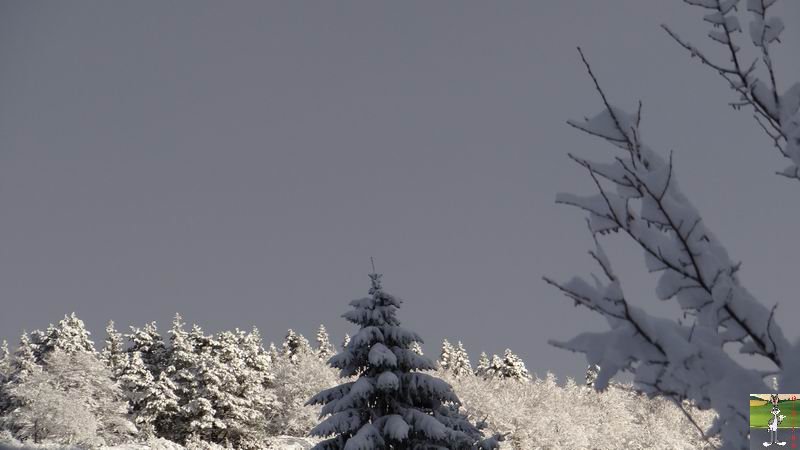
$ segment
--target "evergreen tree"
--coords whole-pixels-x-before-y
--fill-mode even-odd
[[[110,370],[114,379],[118,379],[128,362],[128,356],[124,347],[123,335],[117,331],[113,319],[107,323],[105,345],[101,353],[101,358]]]
[[[12,365],[11,356],[9,352],[7,341],[4,339],[0,345],[0,416],[2,416],[7,407],[8,401],[4,392],[6,386],[10,379],[12,370]]]
[[[129,354],[125,365],[119,375],[118,379],[120,386],[128,401],[128,412],[139,430],[146,435],[153,435],[155,418],[144,413],[150,392],[153,388],[154,384],[153,376],[144,364],[140,351],[134,351]]]
[[[415,341],[411,344],[410,349],[412,351],[418,355],[422,356],[423,355],[423,351],[421,346],[420,343]]]
[[[238,329],[234,332],[224,331],[211,339],[212,353],[208,354],[201,365],[200,384],[204,391],[200,394],[209,400],[215,411],[214,420],[211,427],[202,433],[206,441],[227,445],[232,445],[237,448],[258,448],[263,437],[262,431],[266,419],[256,400],[263,394],[263,384],[258,373],[248,367],[243,344],[246,338],[245,333]]]
[[[316,337],[317,347],[316,352],[320,359],[326,360],[335,353],[335,349],[330,342],[329,336],[326,329],[322,323],[319,327]]]
[[[275,342],[270,342],[269,346],[268,355],[271,364],[274,364],[278,359],[280,355],[274,343]]]
[[[180,405],[185,405],[193,395],[193,391],[196,380],[197,356],[193,344],[193,340],[189,338],[189,334],[184,328],[185,324],[180,315],[176,313],[172,326],[168,333],[170,336],[170,344],[165,371],[170,380],[175,387],[175,393],[179,401]]]
[[[264,442],[268,420],[273,414],[276,405],[276,401],[273,389],[274,374],[270,371],[270,360],[263,347],[260,333],[256,327],[249,334],[237,333],[237,345],[240,351],[241,365],[237,365],[237,370],[236,374],[237,382],[234,393],[238,396],[241,405],[226,415],[224,419],[228,430],[224,440],[239,449],[260,449],[265,447]]]
[[[95,353],[93,341],[89,337],[91,333],[86,329],[83,321],[76,316],[74,312],[59,320],[57,325],[50,324],[44,333],[37,330],[35,333],[37,348],[36,356],[38,361],[43,361],[52,351],[59,350],[68,354],[79,352]]]
[[[488,368],[486,371],[486,378],[505,378],[505,366],[503,361],[497,354],[493,354]]]
[[[219,380],[214,378],[216,365],[212,360],[212,339],[195,323],[189,332],[185,331],[181,316],[177,313],[170,331],[171,344],[166,372],[175,389],[178,405],[178,411],[173,417],[165,436],[169,439],[182,444],[193,437],[200,439],[214,426],[215,411],[211,400],[207,398],[210,390],[217,389],[209,384],[217,385]]]
[[[270,355],[264,349],[261,335],[258,329],[254,327],[251,332],[244,336],[240,344],[242,348],[243,353],[247,367],[258,373],[262,384],[269,385],[273,377],[269,369],[271,361]],[[274,348],[274,344],[270,345]]]
[[[426,448],[471,449],[482,443],[487,448],[496,448],[496,439],[491,443],[482,441],[481,432],[458,411],[460,403],[450,385],[422,371],[436,368],[430,360],[409,350],[412,343],[423,341],[417,334],[401,328],[396,312],[402,301],[383,291],[380,281],[381,275],[372,272],[370,297],[352,301],[353,310],[344,314],[345,318],[359,326],[359,330],[345,350],[330,359],[330,366],[340,369],[341,377],[357,377],[357,379],[323,391],[311,398],[307,404],[322,404],[321,416],[329,416],[311,431],[311,435],[332,437],[318,444],[314,449],[401,449]]]
[[[308,354],[312,352],[310,344],[306,338],[302,334],[296,333],[291,329],[289,329],[282,345],[284,356],[293,361],[300,355]]]
[[[451,343],[445,338],[442,343],[440,355],[438,362],[439,369],[446,371],[450,369],[451,362],[453,358],[454,349]]]
[[[161,335],[158,333],[156,322],[152,321],[141,328],[131,327],[131,333],[126,335],[131,344],[128,350],[131,353],[136,352],[140,352],[145,365],[154,377],[157,377],[164,368],[167,356],[167,350]]]
[[[468,375],[472,375],[473,373],[469,357],[463,346],[462,342],[458,340],[458,346],[454,350],[450,364],[450,371],[457,377]]]
[[[503,371],[502,376],[505,378],[510,378],[519,381],[526,381],[530,379],[530,375],[526,368],[524,363],[521,358],[515,354],[509,349],[506,349],[504,354],[503,363]]]
[[[20,337],[20,343],[11,360],[11,369],[10,380],[23,380],[28,376],[41,370],[36,357],[37,349],[35,345],[30,340],[27,332],[24,331]]]
[[[6,340],[2,340],[0,343],[0,387],[1,389],[3,384],[10,374],[11,368],[11,356],[9,352],[8,344]]]
[[[481,352],[478,362],[478,364],[475,370],[475,375],[481,377],[485,378],[489,377],[490,362],[488,357],[485,352]]]
[[[8,364],[2,385],[0,385],[0,418],[4,416],[9,412],[20,406],[18,396],[12,395],[13,390],[17,387],[25,383],[28,379],[42,370],[36,359],[36,347],[30,340],[27,332],[23,331],[19,344],[13,355],[8,358],[7,363]]]

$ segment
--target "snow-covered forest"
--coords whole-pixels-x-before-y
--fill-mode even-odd
[[[4,342],[0,359],[0,425],[0,446],[42,448],[195,449],[309,448],[319,440],[308,438],[310,431],[319,424],[320,405],[305,405],[312,396],[354,377],[343,379],[325,361],[342,353],[342,345],[334,345],[322,325],[312,341],[289,329],[283,343],[264,345],[257,329],[235,330],[209,334],[197,326],[188,326],[179,315],[162,331],[155,322],[121,331],[110,321],[103,340],[95,344],[81,320],[72,313],[49,327],[22,335],[18,344],[10,349]],[[557,380],[551,375],[541,379],[529,375],[522,360],[511,351],[472,359],[462,345],[443,342],[439,348],[432,346],[434,364],[425,372],[450,384],[462,404],[463,416],[474,423],[482,423],[484,436],[503,435],[500,449],[567,448],[632,448],[651,449],[710,448],[682,410],[667,400],[649,400],[627,385],[613,384],[601,393],[590,387],[592,380]],[[692,421],[708,427],[714,414],[688,409]],[[422,350],[417,343],[409,351],[421,356]]]

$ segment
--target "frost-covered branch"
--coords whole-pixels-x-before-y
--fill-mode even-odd
[[[780,43],[780,36],[785,27],[780,17],[770,17],[769,10],[778,0],[747,0],[747,9],[751,14],[749,32],[752,44],[760,54],[760,58],[755,58],[750,64],[745,64],[740,56],[740,48],[734,41],[735,35],[743,31],[736,13],[739,0],[683,0],[688,4],[710,10],[703,18],[714,27],[707,35],[710,39],[722,45],[729,57],[728,63],[715,62],[698,48],[682,38],[668,26],[662,25],[666,32],[680,45],[726,80],[730,88],[739,94],[739,100],[729,104],[736,109],[746,106],[753,107],[755,120],[768,136],[783,157],[790,161],[790,165],[777,174],[800,181],[800,83],[795,83],[780,95],[770,48],[773,43]],[[763,81],[756,73],[760,63],[769,81]]]
[[[740,352],[761,356],[778,371],[786,375],[792,347],[774,321],[774,308],[769,310],[756,300],[739,281],[737,274],[741,263],[732,260],[690,201],[679,188],[671,154],[666,160],[640,140],[641,103],[636,113],[628,113],[610,103],[590,65],[579,48],[580,55],[606,109],[585,121],[567,121],[571,126],[624,150],[624,156],[616,156],[605,162],[595,162],[569,154],[570,158],[587,171],[597,191],[594,195],[559,194],[556,202],[577,207],[587,212],[589,228],[595,242],[595,249],[589,252],[602,270],[605,281],[593,276],[592,283],[578,277],[564,283],[544,278],[568,298],[604,316],[612,329],[601,333],[584,333],[567,342],[551,342],[555,346],[587,354],[588,363],[601,366],[595,386],[603,390],[618,371],[632,371],[637,387],[652,395],[664,395],[679,404],[688,400],[701,409],[714,409],[719,416],[703,437],[720,435],[726,449],[747,441],[749,404],[740,392],[762,392],[769,388],[763,381],[768,372],[743,368],[724,347],[728,343],[738,343]],[[692,322],[687,324],[653,316],[633,305],[626,297],[620,281],[597,236],[611,232],[625,234],[644,252],[644,264],[651,273],[660,273],[655,293],[660,300],[675,300]],[[727,39],[724,33],[717,36],[719,40]],[[736,29],[729,21],[729,30]]]

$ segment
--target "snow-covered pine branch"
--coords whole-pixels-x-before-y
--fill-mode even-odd
[[[591,281],[578,277],[566,282],[544,279],[577,304],[584,306],[604,316],[612,329],[607,332],[582,334],[567,342],[551,342],[556,346],[586,354],[589,363],[601,366],[594,387],[603,390],[618,371],[632,371],[637,386],[652,395],[666,395],[679,404],[688,399],[702,409],[713,408],[719,417],[706,432],[707,436],[720,435],[725,449],[740,448],[746,440],[749,427],[749,406],[743,392],[764,392],[769,390],[763,379],[774,371],[780,372],[782,381],[797,380],[798,371],[790,355],[794,350],[774,321],[774,308],[768,309],[741,284],[737,275],[739,263],[732,260],[721,243],[705,225],[697,210],[679,188],[670,154],[666,159],[643,142],[640,131],[641,102],[636,112],[627,112],[611,104],[582,52],[578,50],[605,108],[592,118],[581,121],[568,121],[569,125],[611,144],[621,151],[600,163],[569,154],[570,158],[583,168],[595,185],[596,194],[585,196],[561,193],[556,202],[574,206],[586,211],[595,246],[589,253],[599,266],[603,278],[593,277]],[[647,270],[661,274],[655,289],[660,300],[674,299],[692,320],[685,323],[655,317],[630,303],[597,236],[611,232],[622,233],[641,248]],[[774,370],[764,371],[742,367],[722,346],[736,342],[741,352],[763,357]],[[692,0],[713,9],[720,7],[716,0]],[[726,21],[725,30],[736,28],[733,21]],[[726,34],[717,36],[721,42],[730,38]],[[716,10],[724,16],[731,11]]]

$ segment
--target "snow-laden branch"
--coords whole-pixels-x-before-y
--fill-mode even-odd
[[[649,394],[668,396],[678,403],[688,400],[701,409],[714,409],[719,416],[704,436],[721,436],[725,448],[734,448],[746,441],[749,428],[749,404],[744,393],[769,391],[763,377],[778,372],[786,374],[792,347],[774,321],[774,309],[768,310],[740,283],[737,274],[740,264],[732,260],[717,238],[705,225],[697,210],[679,188],[674,172],[673,154],[667,160],[641,141],[641,103],[636,113],[629,113],[610,104],[589,64],[578,49],[605,107],[601,113],[582,121],[568,121],[569,125],[612,144],[624,152],[607,161],[595,162],[569,154],[570,158],[586,170],[596,188],[596,194],[585,196],[561,193],[556,202],[575,206],[587,212],[589,228],[595,240],[595,249],[589,253],[602,269],[605,280],[593,277],[592,283],[578,276],[567,282],[544,279],[577,304],[584,306],[604,316],[612,329],[607,332],[582,334],[567,342],[551,342],[556,346],[586,354],[589,363],[602,367],[594,386],[602,390],[618,371],[632,371],[637,386]],[[625,234],[642,249],[647,270],[660,273],[655,290],[659,300],[676,300],[691,322],[687,324],[653,316],[629,302],[597,235],[612,232]],[[745,368],[735,361],[724,345],[737,342],[740,352],[764,357],[775,370],[769,372]],[[731,20],[727,26],[735,28]]]
[[[725,63],[715,62],[698,48],[682,38],[666,25],[662,25],[666,32],[680,45],[726,80],[730,88],[739,94],[739,100],[729,104],[736,109],[746,106],[753,107],[755,120],[772,141],[775,147],[791,164],[777,174],[800,181],[800,82],[795,82],[780,95],[770,48],[775,43],[780,43],[780,36],[785,27],[780,17],[770,17],[769,10],[778,0],[747,0],[747,9],[751,14],[749,25],[750,40],[761,56],[746,65],[740,55],[740,48],[735,42],[735,35],[743,31],[736,13],[740,0],[683,0],[688,4],[712,11],[703,17],[713,28],[708,34],[709,38],[723,46],[730,59]],[[764,81],[755,73],[760,64],[769,80]]]

